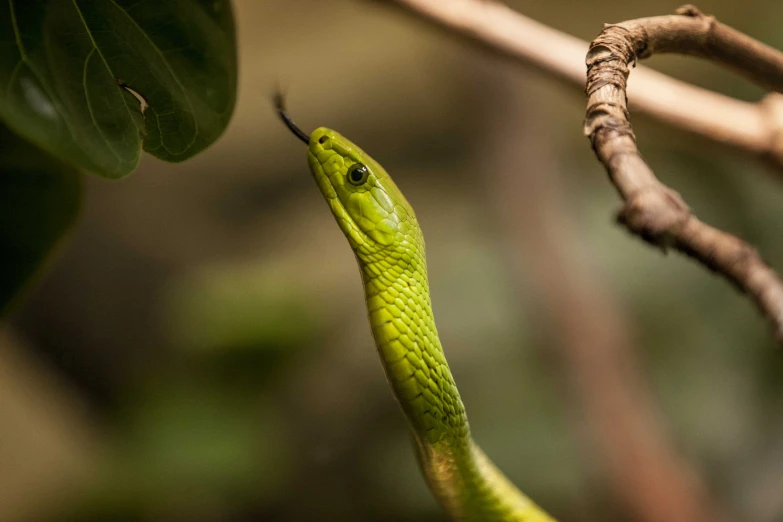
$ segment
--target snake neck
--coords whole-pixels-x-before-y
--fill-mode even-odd
[[[451,444],[466,444],[469,439],[469,429],[464,407],[447,362],[436,330],[429,293],[425,261],[419,250],[411,248],[407,250],[392,249],[367,259],[359,256],[370,324],[387,378],[419,442],[432,445],[446,440]]]
[[[453,520],[473,522],[554,522],[517,490],[473,443],[464,407],[445,357],[436,329],[429,292],[423,235],[411,206],[382,167],[354,144],[330,129],[319,128],[309,136],[308,162],[314,177],[332,212],[358,260],[364,284],[369,320],[380,358],[394,395],[402,407],[414,435],[420,463],[430,488]],[[296,127],[279,107],[279,111],[289,127],[303,140],[307,136]]]
[[[418,451],[419,462],[430,487],[440,502],[455,520],[491,522],[495,521],[554,522],[517,489],[491,462],[472,440],[464,407],[447,362],[437,333],[431,304],[423,245],[419,248],[406,248],[414,243],[404,241],[399,248],[380,253],[368,254],[357,248],[357,257],[362,273],[371,328],[387,379],[411,426]]]

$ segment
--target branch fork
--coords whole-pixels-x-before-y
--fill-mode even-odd
[[[679,8],[676,15],[646,18],[608,25],[590,45],[586,58],[587,72],[586,93],[588,98],[584,132],[625,203],[617,220],[632,233],[663,249],[672,248],[693,258],[730,281],[749,296],[772,325],[777,342],[783,343],[783,281],[762,259],[756,250],[740,238],[712,227],[699,220],[678,193],[660,182],[640,154],[629,119],[626,90],[631,65],[656,53],[676,52],[708,58],[742,73],[758,83],[779,91],[783,90],[783,54],[720,23],[713,17],[705,15],[692,5]],[[771,140],[768,151],[779,151],[783,142],[783,105],[780,94],[767,96],[762,104],[770,109],[768,118]]]

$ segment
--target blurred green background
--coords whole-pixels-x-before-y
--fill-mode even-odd
[[[356,0],[236,0],[240,75],[238,107],[226,134],[204,154],[175,166],[146,156],[136,174],[118,183],[87,176],[83,214],[61,256],[0,333],[0,520],[301,521],[444,521],[418,472],[405,423],[387,388],[365,319],[363,295],[353,256],[307,171],[304,147],[277,121],[269,98],[278,83],[287,90],[289,111],[304,130],[329,125],[358,143],[387,168],[415,207],[427,239],[433,299],[441,337],[468,410],[475,438],[518,485],[560,519],[575,522],[629,520],[586,440],[581,407],[558,353],[563,338],[556,314],[586,315],[586,308],[541,308],[551,281],[589,279],[616,308],[669,429],[675,449],[692,463],[729,520],[783,521],[783,358],[751,303],[723,281],[678,255],[662,256],[612,223],[619,201],[581,132],[584,92],[497,57],[382,3]],[[783,269],[783,188],[759,162],[636,115],[633,120],[642,152],[663,181],[677,188],[702,219],[751,240],[773,266]],[[674,12],[678,2],[507,1],[526,15],[589,41],[605,23]],[[775,0],[702,0],[700,9],[778,48],[783,48],[783,4]],[[648,65],[700,85],[750,101],[764,93],[737,77],[691,58],[655,57]],[[555,251],[565,263],[545,263]]]

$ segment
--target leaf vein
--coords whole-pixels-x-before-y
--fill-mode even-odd
[[[101,51],[94,38],[92,32],[85,19],[78,5],[77,0],[72,0],[72,4],[76,10],[89,38],[93,45],[94,49],[98,54],[112,77],[116,78],[107,60]],[[116,156],[116,153],[109,144],[98,126],[93,114],[89,99],[89,95],[87,91],[86,76],[86,70],[87,64],[93,52],[92,50],[85,60],[85,82],[84,86],[85,90],[85,97],[87,101],[91,117],[97,128],[99,133],[104,139],[111,150]],[[127,104],[123,103],[131,123],[133,121],[133,117]]]
[[[193,119],[194,131],[192,137],[187,144],[186,150],[194,144],[199,134],[198,120],[194,109],[187,91],[182,84],[169,63],[161,49],[155,44],[146,32],[139,25],[133,17],[114,0],[111,0],[112,5],[132,22],[142,35],[149,43],[155,52],[159,55],[175,82],[182,92],[184,99],[188,106],[191,115]],[[161,142],[163,146],[168,152],[172,153],[163,142],[163,134],[161,134]]]
[[[92,105],[87,85],[87,73],[89,61],[97,50],[97,48],[92,49],[84,60],[83,77],[84,91],[88,110],[91,119],[98,133],[106,144],[107,147],[117,159],[118,163],[118,166],[122,164],[122,158],[114,149],[113,145],[104,134],[101,127],[98,123],[95,116]]]
[[[22,42],[17,20],[15,12],[14,0],[8,0],[9,4],[9,7],[14,34],[17,46],[19,49],[22,60],[27,60],[26,51]]]

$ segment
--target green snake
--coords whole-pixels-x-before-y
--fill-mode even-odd
[[[496,467],[472,439],[465,409],[445,357],[435,325],[430,297],[423,236],[413,209],[386,171],[373,159],[345,137],[328,128],[319,128],[308,136],[287,116],[282,95],[277,94],[276,101],[278,114],[293,133],[308,145],[308,163],[315,180],[331,211],[353,250],[361,272],[371,330],[389,384],[407,419],[413,434],[420,467],[433,494],[453,520],[476,522],[555,522],[552,518],[517,489]]]

